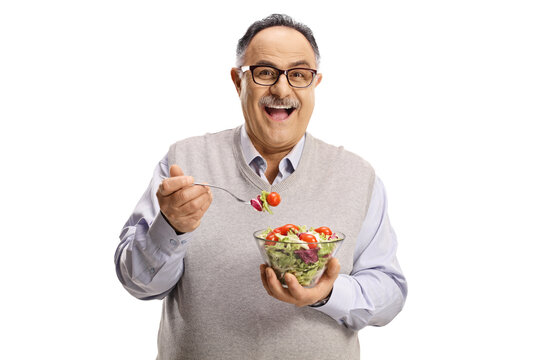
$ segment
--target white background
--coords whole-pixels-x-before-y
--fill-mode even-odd
[[[399,237],[399,259],[409,282],[410,294],[403,312],[385,328],[366,328],[359,333],[363,359],[538,359],[539,290],[538,263],[540,184],[538,135],[540,83],[540,13],[534,1],[360,1],[354,6],[344,2],[284,1],[235,3],[162,1],[3,1],[0,6],[1,234],[1,359],[154,359],[161,302],[134,300],[122,287],[115,276],[113,258],[120,230],[149,181],[154,168],[172,142],[183,138],[233,127],[244,121],[229,73],[237,41],[252,22],[274,12],[286,12],[312,28],[321,49],[323,81],[317,89],[317,105],[308,131],[316,136],[357,153],[371,162],[386,185],[392,223]]]

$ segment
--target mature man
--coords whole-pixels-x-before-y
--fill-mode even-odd
[[[156,169],[150,185],[124,227],[115,257],[118,277],[129,293],[140,299],[164,299],[158,342],[158,359],[359,359],[357,331],[367,325],[381,326],[392,320],[402,309],[408,289],[396,258],[396,239],[389,222],[383,185],[367,162],[342,148],[329,145],[305,133],[314,107],[314,92],[323,77],[318,73],[319,51],[311,30],[287,16],[274,14],[252,25],[238,43],[237,66],[230,72],[241,102],[245,123],[238,128],[186,139],[173,144]],[[345,233],[347,238],[318,285],[310,289],[301,287],[294,276],[286,276],[287,288],[282,287],[272,269],[263,265],[256,269],[261,260],[252,235],[254,230],[286,224],[325,225]],[[247,200],[263,190],[280,192],[283,202],[272,216],[255,212],[252,208],[234,201],[222,191],[211,193],[208,187],[193,185],[194,180],[227,187]]]

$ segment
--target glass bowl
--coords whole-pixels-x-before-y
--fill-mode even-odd
[[[267,240],[262,234],[268,231],[268,229],[255,231],[253,235],[264,262],[273,269],[282,285],[287,288],[284,277],[287,272],[293,274],[301,285],[308,288],[315,286],[318,282],[325,270],[328,262],[336,254],[345,238],[345,234],[338,232],[333,233],[338,237],[326,242],[317,242],[315,248],[309,248],[308,243],[302,242],[302,243],[290,241],[275,241]]]

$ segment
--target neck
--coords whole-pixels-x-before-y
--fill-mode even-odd
[[[251,142],[259,154],[263,157],[267,164],[267,168],[265,172],[265,175],[270,184],[272,184],[279,171],[279,165],[281,161],[292,149],[296,143],[286,147],[278,148],[270,148],[261,143],[255,136],[250,135],[248,130],[248,137],[250,138]]]
[[[270,184],[272,184],[279,171],[279,164],[284,157],[289,153],[294,146],[278,151],[269,151],[263,147],[258,145],[254,143],[254,147],[265,160],[267,164],[267,168],[265,174],[266,177]]]

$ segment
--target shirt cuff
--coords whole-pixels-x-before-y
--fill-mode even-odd
[[[173,227],[169,225],[169,224],[160,211],[149,228],[148,234],[152,242],[162,251],[169,254],[181,251],[188,243],[192,237],[192,233],[190,232],[178,235]]]
[[[312,307],[316,310],[326,314],[342,324],[343,319],[347,317],[349,310],[353,307],[354,297],[354,291],[352,290],[349,282],[351,281],[346,275],[340,274],[334,283],[332,292],[330,298],[324,305],[317,307]]]

